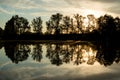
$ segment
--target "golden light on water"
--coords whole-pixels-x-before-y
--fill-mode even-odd
[[[63,64],[65,61],[65,63],[70,61],[72,63],[76,65],[82,64],[83,63],[87,64],[92,65],[96,62],[96,58],[97,50],[96,50],[92,47],[87,44],[85,45],[80,44],[82,45],[78,44],[80,45],[66,45],[68,44],[62,45],[57,45],[53,44],[48,46],[48,51],[53,52],[55,56],[57,54],[62,61],[63,59]]]
[[[62,52],[59,54],[63,54],[60,56],[69,54],[70,57],[68,57],[72,59],[70,59],[71,61],[71,62],[78,65],[78,64],[85,63],[91,65],[93,65],[95,63],[96,59],[97,50],[96,50],[89,46],[85,45],[78,45],[74,46],[66,45],[61,45],[57,46],[55,45],[51,45],[51,50],[53,50],[53,52],[56,48],[60,50],[57,52]]]
[[[85,50],[84,50],[82,55],[83,57],[84,62],[86,62],[88,64],[94,64],[94,63],[96,60],[95,56],[96,58],[96,51],[93,51],[90,47],[88,52]]]

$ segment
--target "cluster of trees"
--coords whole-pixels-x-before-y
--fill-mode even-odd
[[[51,64],[59,66],[63,64],[68,64],[72,62],[73,64],[78,65],[85,63],[89,65],[93,65],[96,61],[100,63],[101,65],[108,66],[113,64],[114,62],[119,63],[120,61],[120,54],[119,51],[120,53],[119,46],[117,50],[115,47],[110,48],[112,47],[110,46],[106,46],[104,43],[99,45],[94,45],[88,42],[80,42],[82,43],[73,44],[69,45],[71,44],[47,44],[46,47],[46,53],[45,51],[46,55],[44,56],[50,60]],[[32,45],[34,47],[30,47],[32,46],[27,44],[17,44],[13,42],[14,43],[4,43],[4,47],[6,55],[6,57],[7,55],[9,59],[10,58],[12,62],[17,64],[18,63],[22,61],[25,61],[30,55],[32,58],[32,59],[38,62],[41,62],[42,59],[44,59],[43,54],[43,50],[42,48],[43,44],[35,43],[37,44]]]
[[[31,24],[30,25],[27,19],[23,17],[19,17],[18,15],[12,16],[12,18],[8,21],[6,23],[5,28],[3,31],[0,27],[0,31],[1,35],[0,36],[4,38],[8,38],[9,40],[9,38],[16,39],[19,35],[26,34],[32,35],[33,34],[46,35],[47,34],[51,35],[51,34],[55,35],[62,34],[84,34],[94,32],[96,32],[100,34],[111,35],[111,34],[116,32],[120,32],[120,18],[118,17],[115,18],[110,15],[105,14],[104,16],[100,16],[99,18],[95,18],[94,15],[90,14],[86,16],[88,17],[81,16],[83,15],[76,14],[72,17],[68,16],[63,16],[62,14],[58,13],[54,14],[53,14],[47,22],[46,20],[46,26],[47,30],[46,30],[45,34],[43,34],[42,27],[43,29],[43,24],[42,24],[43,22],[41,18],[41,17],[34,18],[31,22]],[[34,30],[31,30],[32,29]]]
[[[46,22],[47,26],[47,32],[48,34],[52,33],[53,34],[78,34],[83,33],[90,32],[98,28],[97,23],[97,19],[93,16],[95,15],[87,15],[87,18],[81,15],[77,14],[74,15],[72,19],[70,16],[63,16],[62,14],[58,13],[56,14],[51,16],[49,20],[49,21]],[[89,21],[84,21],[87,20]]]
[[[18,35],[25,34],[30,34],[31,32],[31,27],[27,19],[23,17],[20,17],[17,15],[13,16],[12,17],[8,22],[7,22],[5,26],[4,32],[3,36],[4,34],[4,38],[8,38],[13,39],[17,38]],[[42,29],[41,31],[42,27],[42,22],[41,17],[37,17],[39,18],[36,18],[32,20],[32,24],[31,24],[33,27],[34,32],[37,33],[42,33]]]

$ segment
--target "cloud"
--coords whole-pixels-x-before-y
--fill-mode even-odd
[[[59,1],[51,0],[20,0],[15,4],[12,6],[18,9],[44,9],[48,7],[61,7],[66,6],[64,5],[61,6],[61,3],[64,3],[64,0]]]
[[[25,14],[21,12],[16,12],[15,10],[11,11],[5,9],[1,7],[0,8],[0,12],[13,15],[18,14]]]
[[[3,5],[13,5],[17,3],[19,1],[17,0],[0,0],[0,4]]]
[[[0,0],[0,12],[3,12],[9,14],[26,14],[30,16],[32,15],[33,16],[51,16],[53,14],[58,13],[58,12],[63,14],[65,15],[69,15],[73,14],[72,15],[76,13],[79,13],[83,15],[83,14],[85,11],[86,10],[93,10],[97,12],[97,11],[99,12],[103,11],[105,14],[110,12],[111,13],[119,14],[120,13],[119,4],[120,0],[108,0],[110,1],[106,0],[10,0],[12,1],[8,0]],[[6,6],[8,7],[5,7]]]
[[[117,6],[116,4],[116,6],[108,8],[107,10],[112,13],[113,12],[117,14],[120,14],[120,8],[117,7],[120,7],[120,6]]]
[[[120,1],[120,0],[64,0],[70,4],[81,2],[90,2],[95,3],[95,2],[108,3],[119,3]]]
[[[96,0],[97,1],[96,2],[109,3],[120,3],[120,0]],[[91,1],[95,1],[95,0],[89,0]]]
[[[40,5],[38,4],[36,4],[38,3],[34,1],[36,0],[11,0],[13,1],[9,0],[0,0],[0,4],[6,6],[12,7],[16,9],[30,9],[39,8]],[[40,1],[39,0],[39,2],[40,2]]]
[[[72,5],[74,7],[84,9],[92,9],[100,11],[103,11],[107,13],[120,14],[120,10],[119,6],[120,8],[119,2],[120,4],[120,0],[65,0],[67,4],[68,3],[70,5]]]
[[[0,12],[2,12],[8,14],[14,14],[16,12],[11,11],[13,12],[10,12],[0,7]]]
[[[53,13],[48,12],[50,13],[44,12],[33,12],[29,14],[32,16],[49,16]]]
[[[72,68],[71,69],[58,67],[54,68],[49,68],[51,67],[50,65],[48,69],[46,68],[42,69],[44,68],[41,69],[41,67],[33,68],[29,67],[23,68],[25,67],[14,69],[11,70],[11,69],[3,71],[0,71],[0,80],[7,80],[5,79],[14,80],[22,80],[20,79],[25,80],[107,80],[105,79],[112,80],[118,80],[120,79],[120,75],[119,77],[120,72],[107,72],[100,74],[88,75],[85,73],[84,72],[84,76],[80,74],[83,74],[80,67]],[[87,67],[83,68],[86,69],[86,68]],[[89,69],[88,67],[87,69]]]
[[[47,3],[54,2],[56,0],[40,0]]]
[[[19,0],[13,7],[17,8],[18,9],[32,9],[40,7],[38,5],[38,3],[37,5],[34,1],[30,0]]]
[[[94,65],[90,66],[91,65],[82,64],[79,66],[78,66],[71,64],[64,64],[60,66],[49,65],[51,64],[47,62],[43,63],[39,63],[41,64],[35,62],[27,61],[29,62],[22,63],[15,65],[17,64],[8,64],[4,65],[1,69],[0,67],[0,80],[8,80],[6,79],[13,80],[107,80],[105,79],[112,80],[119,80],[120,78],[119,73],[120,75],[120,70],[119,72],[120,67],[119,67],[120,65],[118,64],[115,65],[115,64],[110,67],[105,67],[98,64],[100,63],[95,63]]]

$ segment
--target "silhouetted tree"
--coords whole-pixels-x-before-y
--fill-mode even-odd
[[[63,29],[66,30],[62,32],[65,33],[63,32],[67,33],[68,35],[69,32],[71,20],[69,16],[65,16],[64,18],[63,16],[63,26],[62,31]],[[67,32],[65,32],[65,31],[66,31]]]
[[[107,15],[106,13],[106,15],[99,17],[98,20],[99,29],[100,33],[104,35],[105,36],[111,36],[111,34],[112,34],[116,31],[114,19],[111,15]]]
[[[54,32],[54,26],[53,21],[50,20],[46,22],[47,29],[46,33],[49,34],[53,34]]]
[[[55,34],[60,34],[60,22],[62,19],[62,17],[63,15],[59,13],[52,15],[50,19],[53,21],[54,26],[55,30]]]
[[[73,18],[71,18],[70,23],[71,21],[70,29],[71,29],[70,33],[75,33],[74,25]]]
[[[81,33],[82,29],[82,22],[83,24],[82,17],[83,19],[82,15],[76,14],[75,13],[74,17],[76,21],[76,26],[75,31],[76,29],[77,33]]]
[[[43,22],[41,18],[42,17],[38,17],[32,20],[33,31],[36,33],[42,33],[42,22]]]
[[[5,36],[3,37],[11,38],[15,38],[17,34],[17,32],[16,28],[14,24],[16,18],[18,18],[17,14],[16,16],[14,16],[6,23],[5,28],[5,34],[4,32]]]
[[[5,37],[14,38],[16,38],[16,35],[21,34],[29,30],[30,28],[28,24],[29,24],[27,20],[28,19],[26,19],[22,17],[18,17],[20,16],[16,15],[14,16],[6,23],[5,28]]]

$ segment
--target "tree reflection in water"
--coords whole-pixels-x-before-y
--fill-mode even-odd
[[[5,46],[5,49],[6,55],[11,59],[13,63],[18,63],[19,61],[23,61],[27,59],[28,57],[29,52],[30,54],[30,47],[27,45],[22,44],[24,45],[16,44],[12,44],[14,43],[11,44],[7,45],[9,44],[5,44],[4,48]]]
[[[60,65],[61,64],[64,62],[64,63],[68,63],[72,62],[77,65],[81,64],[82,63],[92,64],[90,65],[94,64],[94,63],[96,60],[96,56],[97,50],[94,49],[89,46],[90,45],[84,44],[69,45],[57,45],[53,44],[51,45],[47,45],[47,53],[46,58],[47,56],[50,60],[52,64]]]
[[[40,44],[35,44],[33,47],[33,52],[31,53],[32,55],[33,60],[35,60],[39,62],[41,62],[43,50],[42,52],[42,45]]]
[[[46,58],[47,56],[50,60],[52,64],[56,64],[58,66],[62,64],[62,61],[60,57],[61,52],[60,54],[60,49],[59,45],[55,45],[54,44],[50,45],[47,45],[47,51]]]
[[[112,65],[114,62],[119,63],[120,59],[120,51],[119,47],[115,48],[110,45],[102,44],[94,44],[94,45],[88,42],[79,42],[81,43],[67,44],[46,44],[46,50],[44,50],[42,48],[43,44],[41,44],[37,43],[31,46],[32,45],[25,44],[9,43],[4,44],[6,55],[11,59],[13,63],[18,63],[18,62],[26,60],[29,56],[30,55],[32,56],[33,60],[38,61],[36,62],[41,62],[41,59],[44,59],[42,53],[45,51],[46,58],[48,58],[50,60],[51,64],[59,66],[66,63],[73,63],[75,65],[79,65],[83,63],[85,63],[89,65],[93,65],[96,61],[100,63],[100,64],[105,66]]]
[[[96,56],[97,61],[102,65],[107,66],[112,65],[115,61],[115,63],[119,63],[120,59],[120,47],[118,45],[120,44],[116,44],[116,46],[110,45],[101,44],[101,47],[99,47],[98,52]]]

